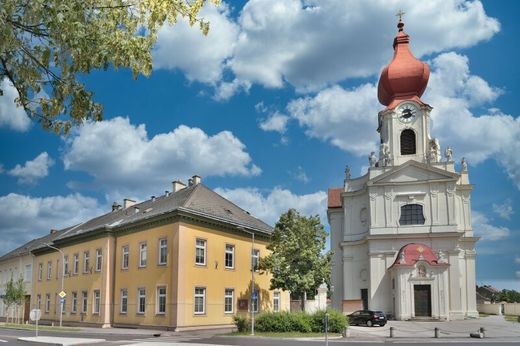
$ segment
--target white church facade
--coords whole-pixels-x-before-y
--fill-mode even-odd
[[[403,24],[401,20],[398,25],[399,30],[394,42],[394,58],[381,74],[378,89],[378,99],[386,108],[378,114],[378,130],[381,142],[378,158],[373,151],[369,156],[369,167],[366,175],[353,179],[347,167],[343,187],[329,189],[328,204],[328,220],[331,227],[331,247],[333,251],[332,284],[334,288],[332,299],[333,307],[347,313],[363,308],[383,311],[399,320],[422,318],[450,320],[476,317],[475,245],[478,240],[472,232],[470,198],[472,187],[468,179],[467,162],[463,159],[457,171],[452,158],[452,148],[445,146],[442,159],[440,142],[430,136],[430,114],[432,107],[420,100],[429,79],[429,67],[414,57],[409,49],[409,36],[403,32]]]

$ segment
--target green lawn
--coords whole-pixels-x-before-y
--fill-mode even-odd
[[[35,330],[35,325],[33,324],[14,324],[10,323],[8,324],[4,323],[0,323],[0,328],[16,329],[31,330]],[[81,330],[77,328],[67,327],[53,327],[45,325],[40,325],[39,324],[38,329],[44,331],[55,331],[72,332],[76,332]]]
[[[514,322],[518,322],[518,316],[512,315],[505,315],[504,318],[508,321]]]
[[[307,337],[325,337],[325,333],[313,333],[291,332],[255,332],[255,336],[271,337],[282,338]],[[226,335],[233,336],[250,336],[250,331],[246,332],[233,332]],[[342,335],[338,333],[329,333],[328,336],[331,337],[338,337]]]

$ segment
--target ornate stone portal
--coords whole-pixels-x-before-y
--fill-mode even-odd
[[[400,20],[398,26],[399,31],[394,41],[394,58],[382,72],[378,87],[378,99],[386,108],[380,112],[377,119],[381,145],[378,160],[374,152],[369,153],[369,167],[366,175],[356,178],[346,174],[344,187],[329,189],[328,219],[331,226],[331,248],[334,252],[332,274],[333,293],[332,300],[333,306],[348,313],[366,306],[370,309],[384,311],[398,319],[428,318],[441,319],[460,319],[468,317],[477,317],[475,287],[475,244],[479,239],[472,234],[470,196],[472,186],[469,182],[466,160],[462,159],[461,172],[457,172],[452,158],[453,152],[450,146],[444,149],[445,162],[441,158],[441,143],[430,135],[430,113],[433,108],[421,100],[429,78],[429,66],[415,58],[409,49],[409,36],[403,31],[404,23]]]

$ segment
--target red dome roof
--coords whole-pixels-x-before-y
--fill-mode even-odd
[[[393,42],[394,56],[392,60],[383,70],[380,77],[378,87],[378,98],[380,103],[393,109],[399,101],[408,99],[422,103],[419,99],[424,92],[428,82],[430,70],[427,64],[415,58],[409,49],[409,36],[403,30],[404,24],[401,20],[398,24],[399,31]]]
[[[445,263],[439,263],[438,259],[436,255],[432,249],[428,246],[424,244],[418,243],[409,243],[401,248],[399,251],[395,261],[392,266],[413,266],[419,260],[425,261],[430,265],[434,266],[441,265],[448,265]]]

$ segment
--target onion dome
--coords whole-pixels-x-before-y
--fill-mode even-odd
[[[420,98],[424,92],[428,82],[430,70],[427,64],[414,57],[409,48],[409,36],[403,31],[404,23],[400,20],[397,26],[398,32],[393,44],[394,51],[394,55],[392,60],[383,70],[380,77],[378,87],[378,98],[381,104],[393,109],[401,100],[414,100],[421,103]]]

